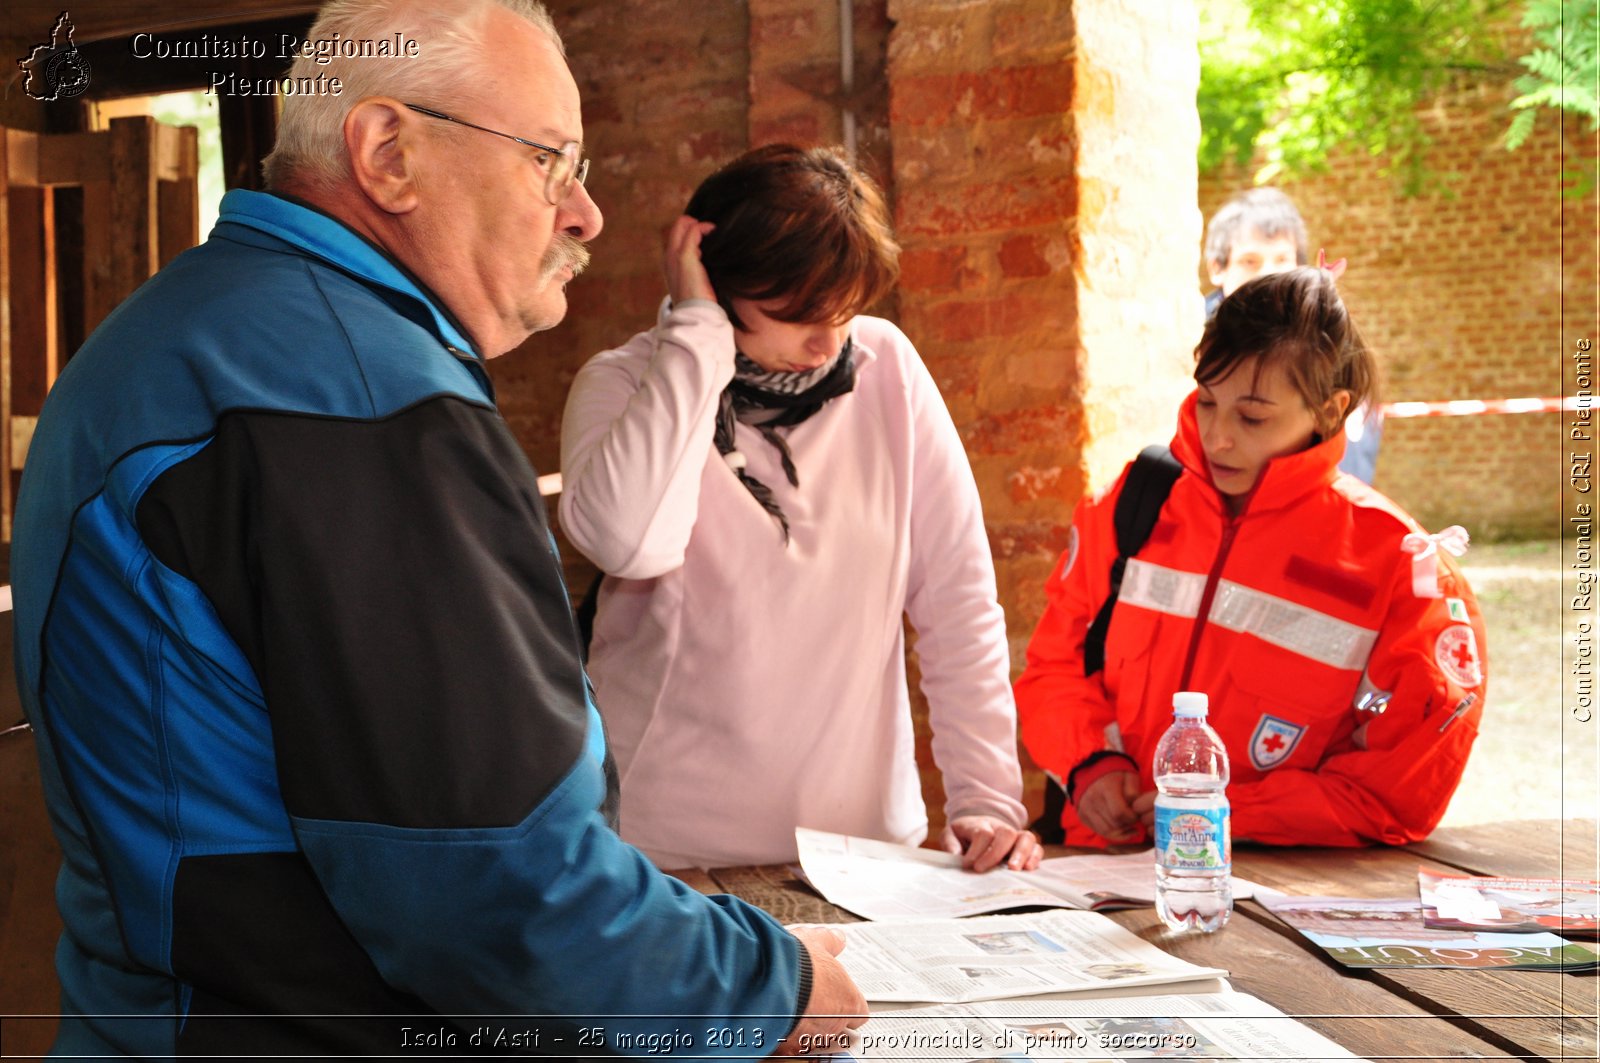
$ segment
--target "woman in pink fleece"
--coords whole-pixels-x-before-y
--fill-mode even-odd
[[[621,833],[663,867],[755,865],[795,859],[797,826],[913,845],[927,836],[907,693],[903,616],[912,624],[947,800],[943,847],[974,868],[1037,866],[1039,843],[1025,828],[1006,637],[976,487],[956,431],[930,375],[909,340],[889,321],[859,314],[892,289],[898,253],[877,187],[835,152],[772,145],[741,156],[704,181],[666,238],[668,293],[654,327],[588,361],[574,381],[563,422],[561,524],[569,538],[605,572],[588,664],[621,774]]]

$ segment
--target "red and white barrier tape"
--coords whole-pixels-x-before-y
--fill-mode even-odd
[[[1382,404],[1382,409],[1386,418],[1404,418],[1550,412],[1597,408],[1594,396],[1567,396],[1480,400],[1420,401],[1402,401]],[[561,492],[561,473],[553,473],[539,477],[539,492],[547,497]]]
[[[1473,399],[1428,402],[1418,401],[1405,401],[1382,404],[1382,410],[1387,418],[1400,418],[1553,412],[1597,408],[1594,396],[1568,396],[1478,400]]]

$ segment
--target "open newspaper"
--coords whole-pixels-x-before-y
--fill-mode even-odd
[[[966,1061],[970,1063],[1027,1063],[1031,1061],[1190,1058],[1217,1060],[1350,1060],[1358,1058],[1332,1041],[1252,996],[1227,990],[1212,993],[1104,999],[1012,1000],[973,1005],[954,1005],[876,1014],[862,1028],[850,1056],[861,1061],[907,1059]]]
[[[1584,880],[1484,877],[1458,875],[1422,867],[1418,871],[1419,888],[1425,924],[1430,928],[1494,931],[1504,933],[1554,932],[1568,936],[1595,937],[1600,925],[1597,915],[1600,899],[1600,883]]]
[[[1042,994],[1106,990],[1135,994],[1143,987],[1206,983],[1200,991],[1214,989],[1227,972],[1190,963],[1160,950],[1097,913],[1061,910],[1030,914],[911,922],[832,924],[847,940],[840,959],[869,1002],[963,1003]]]
[[[1153,850],[1123,855],[1098,854],[1048,859],[1032,872],[1016,872],[998,869],[979,874],[963,869],[958,855],[801,828],[795,832],[801,866],[809,883],[829,901],[864,918],[883,921],[966,916],[1026,907],[1062,907],[1095,911],[1153,905],[1155,876]],[[1233,884],[1235,900],[1252,896],[1253,884],[1235,877]]]
[[[1595,953],[1550,933],[1500,933],[1466,930],[1429,929],[1425,924],[1421,906],[1417,900],[1397,898],[1376,899],[1266,895],[1257,899],[1287,924],[1294,927],[1346,967],[1431,967],[1481,969],[1525,969],[1576,971],[1595,969],[1597,963]]]

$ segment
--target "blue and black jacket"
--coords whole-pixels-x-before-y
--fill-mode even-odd
[[[473,1032],[538,1033],[539,1051],[585,1055],[628,1047],[628,1035],[676,1031],[694,1036],[673,1055],[760,1055],[789,1030],[809,996],[810,970],[799,944],[768,916],[730,897],[707,898],[660,874],[614,833],[606,811],[615,789],[535,475],[497,411],[483,364],[451,317],[390,258],[330,217],[271,194],[230,192],[209,241],[179,257],[116,310],[65,367],[38,421],[18,501],[13,554],[18,685],[37,736],[50,812],[65,857],[57,892],[66,928],[57,953],[66,1018],[55,1051],[80,1054],[397,1054],[405,1037],[445,1027],[464,1051]],[[533,1026],[521,1019],[420,1022],[430,1016],[545,1016]]]

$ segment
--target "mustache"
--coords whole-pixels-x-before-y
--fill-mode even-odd
[[[551,277],[563,269],[569,269],[575,278],[587,267],[591,259],[591,252],[583,242],[565,233],[556,233],[553,238],[541,263],[541,272],[544,277]]]

